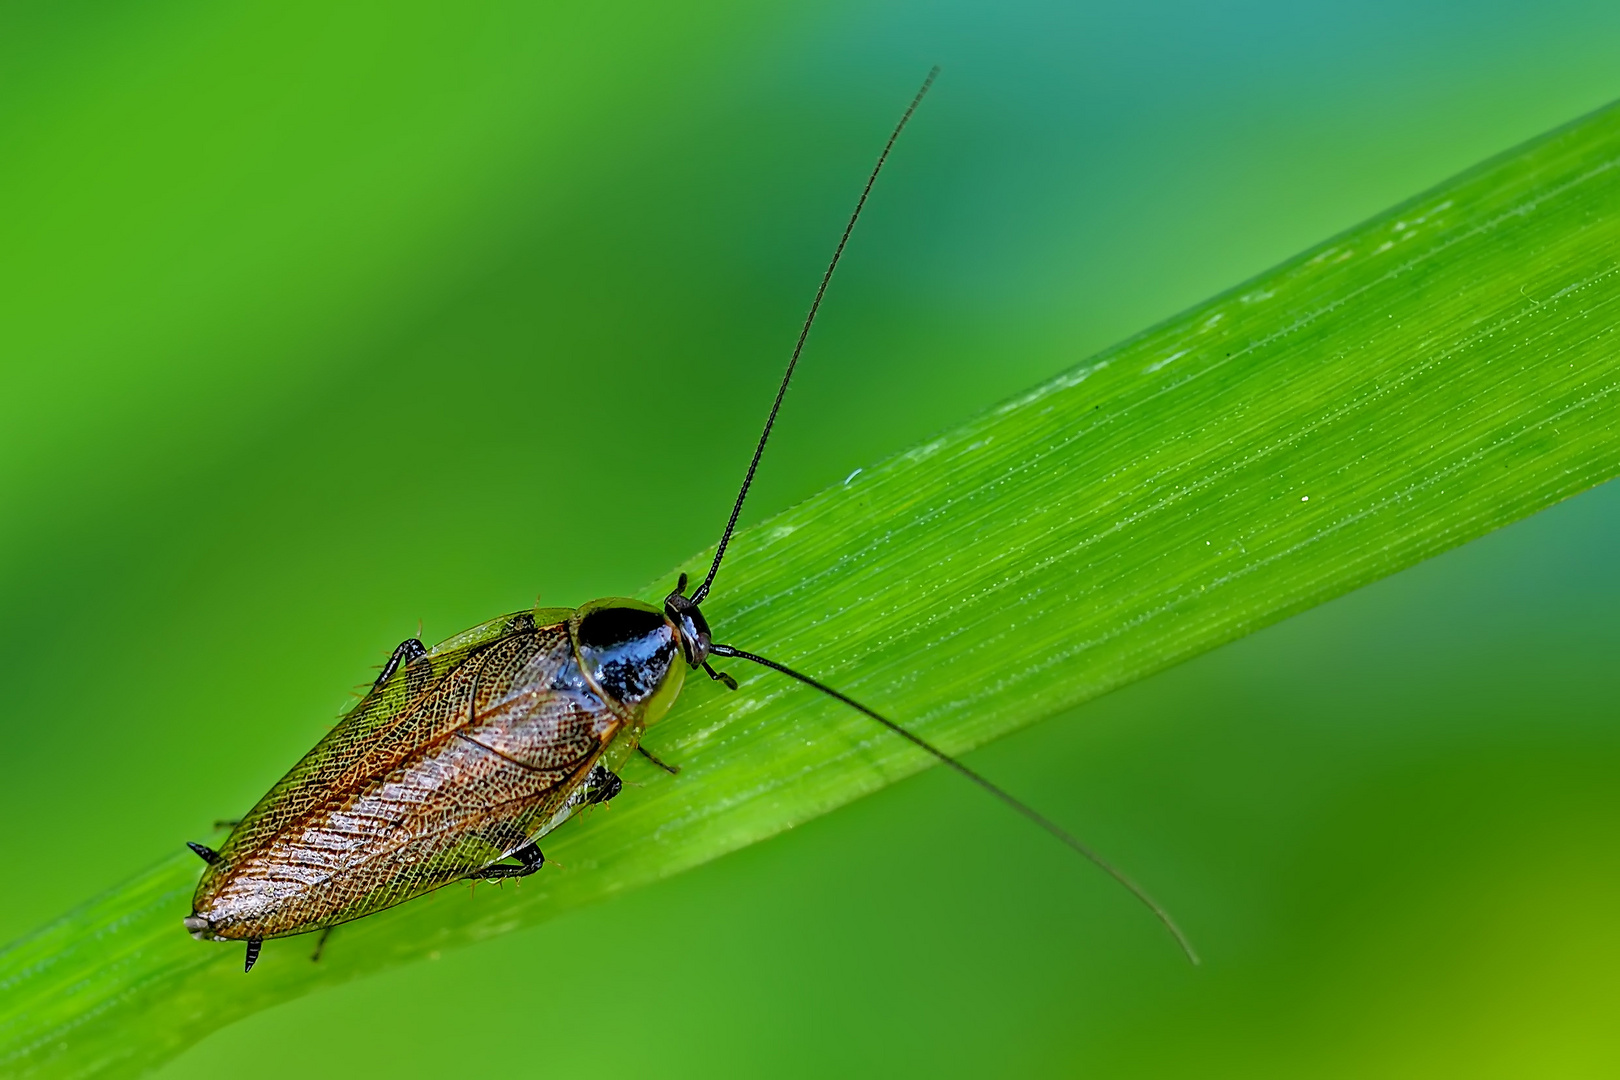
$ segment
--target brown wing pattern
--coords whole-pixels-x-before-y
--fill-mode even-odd
[[[328,791],[341,790],[403,757],[411,747],[433,737],[446,727],[463,721],[437,691],[477,653],[502,640],[536,631],[535,612],[520,612],[495,618],[436,647],[430,654],[402,666],[385,685],[373,688],[259,801],[234,830],[221,852],[228,858],[237,851],[252,850],[319,806]]]
[[[474,872],[519,847],[561,810],[619,729],[619,720],[589,691],[575,666],[565,624],[539,625],[527,612],[473,644],[424,657],[418,664],[441,663],[420,688],[395,689],[399,676],[371,694],[266,797],[221,850],[221,863],[205,872],[196,907],[223,937],[266,937],[297,933],[360,917]]]

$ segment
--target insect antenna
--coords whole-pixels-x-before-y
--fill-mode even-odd
[[[859,702],[809,676],[770,659],[731,646],[709,642],[707,626],[701,624],[702,653],[710,655],[740,659],[774,670],[852,707],[923,750],[986,791],[1101,869],[1144,904],[1169,932],[1192,964],[1200,964],[1197,952],[1166,910],[1124,873],[1063,828],[983,776],[910,731]],[[687,579],[684,572],[666,605],[679,604],[675,611],[696,614],[696,607],[707,597],[725,554],[797,364],[832,277],[867,200],[894,145],[939,73],[938,66],[933,67],[896,125],[871,172],[816,291],[707,574],[689,599],[683,596]],[[732,680],[702,663],[712,678]]]
[[[1125,888],[1147,907],[1168,931],[1193,965],[1200,965],[1200,960],[1190,941],[1165,909],[1129,877],[1094,850],[1047,817],[977,772],[907,729],[852,698],[811,677],[770,659],[727,645],[713,643],[709,650],[712,655],[746,660],[778,672],[813,688],[857,710],[931,755],[1008,806],[1093,863]]]
[[[815,294],[780,385],[707,575],[691,597],[692,603],[701,603],[706,597],[720,566],[798,361],[831,279],[869,195],[895,143],[940,71],[936,65],[931,70],[893,130],[864,187]]]

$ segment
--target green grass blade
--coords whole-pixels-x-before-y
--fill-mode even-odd
[[[1077,368],[1034,391],[740,534],[707,609],[719,638],[803,668],[958,753],[1454,546],[1616,475],[1620,456],[1612,399],[1619,382],[1620,111],[1608,109],[1499,158]],[[453,889],[339,930],[320,966],[307,962],[310,939],[270,943],[251,978],[241,975],[241,949],[194,943],[179,928],[199,865],[186,854],[174,858],[0,953],[0,1062],[7,1073],[85,1074],[157,1063],[230,1019],[314,988],[535,923],[556,913],[688,868],[807,820],[927,766],[926,756],[862,717],[772,674],[738,667],[735,695],[698,680],[647,743],[684,770],[672,779],[633,759],[625,777],[639,786],[547,843],[553,866],[521,887]],[[1197,938],[1197,899],[1166,897],[1186,924]]]

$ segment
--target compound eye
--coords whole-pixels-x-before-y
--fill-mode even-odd
[[[689,599],[676,592],[665,599],[665,616],[679,631],[681,649],[687,663],[694,668],[702,666],[707,658],[711,645],[710,630],[698,606]]]

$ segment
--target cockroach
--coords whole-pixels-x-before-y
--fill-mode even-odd
[[[576,609],[539,608],[499,617],[428,649],[415,637],[396,647],[368,692],[235,826],[220,849],[187,844],[206,864],[184,927],[200,940],[246,941],[245,970],[252,970],[264,939],[323,931],[409,900],[455,881],[521,878],[538,872],[545,861],[537,842],[584,806],[607,802],[622,790],[615,770],[634,751],[675,772],[639,744],[645,729],[666,714],[692,670],[735,689],[735,680],[711,666],[711,658],[742,660],[768,668],[852,707],[953,769],[1110,874],[1155,914],[1194,964],[1197,954],[1166,911],[1125,875],[1050,819],[912,732],[845,694],[786,664],[716,640],[700,609],[715,580],[812,325],[846,245],[889,154],[938,74],[932,70],[887,139],[820,281],[706,576],[689,594],[684,573],[660,608],[634,599],[602,598]]]

